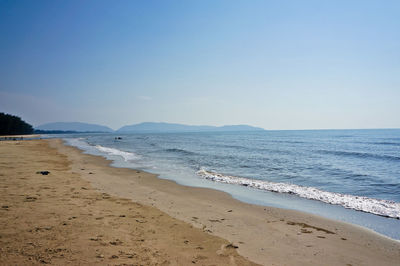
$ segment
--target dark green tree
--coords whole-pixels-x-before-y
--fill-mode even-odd
[[[9,135],[28,134],[32,134],[33,130],[32,126],[24,121],[19,117],[13,115],[2,113],[0,113],[0,135]]]

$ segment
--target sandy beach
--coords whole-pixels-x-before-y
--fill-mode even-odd
[[[237,201],[226,193],[214,190],[181,186],[171,181],[160,179],[155,175],[136,170],[110,167],[110,161],[100,157],[84,154],[76,148],[63,145],[61,140],[0,141],[1,216],[0,221],[0,265],[41,263],[64,264],[160,265],[271,265],[398,265],[400,258],[400,243],[360,227],[300,212],[253,205]],[[50,171],[47,175],[39,171]]]
[[[255,265],[237,254],[236,249],[225,240],[208,234],[186,223],[173,218],[157,209],[119,197],[100,192],[92,187],[89,183],[81,178],[81,174],[71,171],[71,164],[66,157],[48,146],[47,142],[40,140],[32,141],[0,141],[0,200],[1,204],[0,227],[0,265],[11,265],[51,264],[58,265],[227,265]],[[50,171],[44,176],[40,171]]]

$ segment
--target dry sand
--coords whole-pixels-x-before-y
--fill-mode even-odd
[[[1,204],[8,207],[2,209],[0,236],[1,252],[0,263],[17,264],[24,262],[45,260],[56,264],[75,263],[93,264],[97,263],[112,264],[131,263],[140,265],[160,263],[182,265],[195,263],[206,265],[249,264],[244,258],[265,265],[400,265],[400,243],[363,228],[299,212],[259,206],[239,202],[226,193],[208,189],[181,186],[171,181],[159,179],[155,175],[135,170],[109,167],[110,162],[101,157],[82,154],[78,149],[66,146],[59,140],[36,141],[0,142],[0,156]],[[39,170],[47,170],[51,172],[48,176],[34,174]],[[244,257],[238,256],[236,251]]]

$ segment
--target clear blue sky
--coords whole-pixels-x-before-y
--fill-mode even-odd
[[[27,121],[34,125],[58,121],[78,121],[104,124],[116,129],[123,125],[147,121],[161,121],[200,125],[249,124],[270,129],[363,128],[400,127],[400,1],[233,1],[39,1],[0,1],[0,111],[21,115]]]

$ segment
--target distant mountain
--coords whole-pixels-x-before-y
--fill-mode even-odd
[[[195,126],[189,125],[168,123],[158,122],[143,122],[145,123],[136,124],[122,127],[116,131],[122,133],[136,132],[139,133],[147,133],[152,132],[156,133],[160,132],[196,132],[217,131],[249,131],[264,130],[264,129],[247,125],[230,125],[218,127],[212,126]]]
[[[115,131],[110,128],[105,126],[94,124],[85,123],[77,122],[57,122],[53,123],[49,123],[41,125],[35,128],[36,130],[57,131],[66,131],[85,132],[113,132]]]
[[[264,130],[263,128],[255,127],[247,125],[224,125],[226,126],[218,127],[217,126],[217,130],[220,131],[257,131]]]

